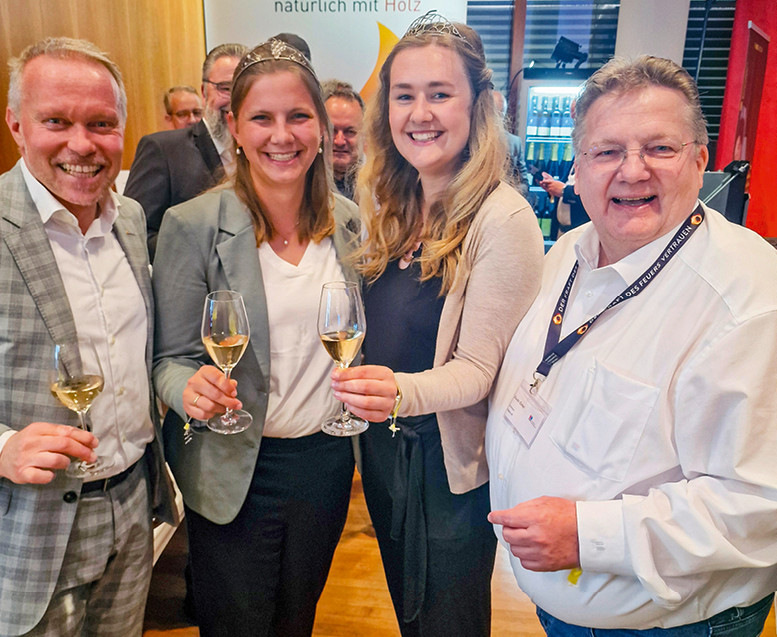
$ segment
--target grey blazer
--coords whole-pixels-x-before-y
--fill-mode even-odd
[[[17,430],[35,421],[62,423],[78,426],[76,416],[53,399],[49,390],[48,365],[54,343],[77,341],[76,326],[50,244],[39,214],[25,185],[18,162],[12,170],[0,176],[0,434],[11,429]],[[57,471],[54,480],[46,485],[18,485],[0,477],[0,635],[16,635],[28,632],[41,618],[50,600],[60,569],[78,504],[81,482]],[[143,212],[136,202],[121,197],[121,207],[114,228],[146,302],[148,322],[147,359],[150,371],[153,336],[153,303],[147,257]],[[174,493],[163,464],[160,426],[153,412],[157,436],[148,449],[154,512],[162,520],[176,522],[173,510]],[[81,361],[70,361],[77,367]]]
[[[173,208],[166,213],[159,235],[153,282],[156,304],[157,330],[154,363],[154,379],[159,397],[170,407],[163,428],[167,458],[187,506],[215,523],[224,524],[234,519],[246,498],[258,456],[267,405],[270,373],[269,329],[267,307],[253,225],[248,211],[230,188],[210,192]],[[254,425],[239,435],[221,435],[206,431],[185,445],[182,438],[183,407],[182,394],[188,380],[200,366],[211,362],[201,341],[200,325],[204,300],[209,291],[231,288],[243,295],[251,331],[250,345],[231,375],[238,381],[240,400],[253,417]],[[343,257],[355,247],[359,239],[358,210],[354,204],[340,195],[335,195],[336,230],[332,240],[347,280],[358,280],[355,270],[343,263]]]

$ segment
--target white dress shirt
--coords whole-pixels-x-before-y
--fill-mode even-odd
[[[570,352],[553,366],[538,392],[551,409],[530,446],[505,419],[505,412],[522,380],[530,382],[541,357],[549,324],[557,299],[577,258],[580,265],[563,321],[562,338],[598,312],[644,272],[663,251],[675,229],[615,264],[597,269],[599,241],[592,223],[565,234],[547,255],[541,293],[514,334],[491,400],[486,439],[493,510],[501,510],[546,494],[576,500],[582,574],[576,587],[568,582],[569,571],[538,573],[523,569],[515,556],[510,558],[519,586],[544,610],[566,622],[594,628],[631,628],[670,627],[702,620],[730,607],[751,605],[777,588],[777,283],[777,252],[756,234],[727,222],[719,213],[707,209],[706,220],[641,294],[604,313]]]
[[[154,431],[150,415],[148,373],[146,363],[147,320],[144,300],[125,254],[112,229],[118,214],[118,201],[112,192],[100,203],[100,216],[92,222],[85,235],[81,233],[76,218],[33,176],[22,161],[23,177],[41,217],[57,263],[75,322],[79,339],[88,338],[94,343],[104,373],[104,388],[93,404],[88,415],[93,432],[99,441],[97,454],[115,462],[106,475],[120,473],[142,457],[147,443],[153,439]],[[82,349],[80,353],[84,361],[89,354]]]

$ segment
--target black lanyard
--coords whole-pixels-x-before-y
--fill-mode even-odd
[[[563,319],[569,297],[580,263],[576,261],[558,300],[555,311],[550,322],[544,350],[544,355],[534,374],[534,382],[531,387],[536,390],[540,383],[549,374],[551,367],[567,353],[584,335],[603,313],[621,303],[640,294],[653,280],[704,220],[704,211],[699,204],[671,239],[658,259],[630,286],[613,299],[604,309],[572,332],[559,343]]]

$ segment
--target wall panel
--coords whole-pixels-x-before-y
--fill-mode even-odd
[[[46,36],[68,36],[88,39],[110,54],[122,71],[128,94],[128,121],[125,135],[124,168],[129,168],[140,136],[165,127],[162,97],[166,89],[175,84],[190,84],[199,89],[201,65],[205,55],[205,36],[202,0],[0,0],[0,101],[4,115],[7,100],[8,78],[7,60],[28,45]],[[0,126],[0,173],[9,170],[18,159],[18,152],[6,125]]]

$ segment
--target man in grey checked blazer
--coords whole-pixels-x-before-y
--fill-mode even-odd
[[[0,177],[0,635],[140,635],[152,560],[151,514],[174,523],[172,488],[165,471],[149,375],[152,343],[153,311],[143,212],[137,202],[114,195],[109,189],[120,168],[127,100],[119,71],[106,55],[86,41],[52,37],[28,48],[12,62],[6,121],[23,157],[14,168]],[[74,344],[83,333],[95,340],[106,374],[105,389],[95,402],[93,424],[101,439],[77,428],[77,419],[50,395],[48,373],[55,343]],[[94,461],[98,444],[115,462],[106,479],[91,482],[67,477],[63,471],[74,457]],[[66,363],[77,368],[81,362],[75,358]],[[109,407],[97,410],[98,400]]]

